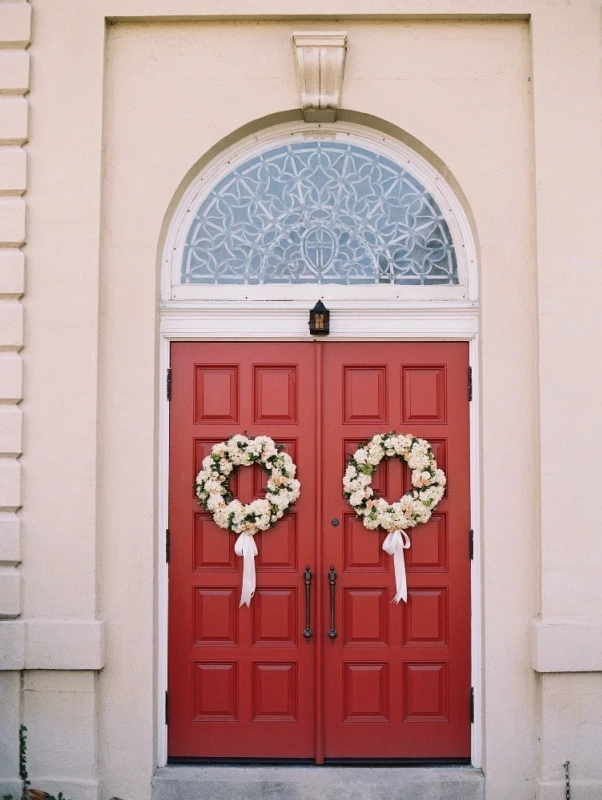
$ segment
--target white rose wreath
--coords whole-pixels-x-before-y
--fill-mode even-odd
[[[376,435],[362,444],[349,459],[343,482],[343,494],[367,529],[374,530],[380,528],[388,533],[382,548],[393,557],[396,581],[396,593],[392,602],[407,601],[407,581],[405,571],[404,550],[409,548],[411,543],[405,529],[427,522],[436,506],[443,496],[446,479],[444,472],[438,468],[428,441],[413,436],[392,432]],[[375,498],[371,484],[373,475],[382,459],[397,456],[407,463],[412,471],[411,475],[413,490],[405,494],[398,502],[390,503],[384,498]]]
[[[254,559],[257,554],[257,549],[253,538],[258,531],[266,531],[281,519],[300,495],[300,483],[295,477],[296,467],[290,456],[268,436],[248,437],[237,433],[227,441],[214,444],[210,454],[202,460],[202,469],[196,477],[195,490],[199,505],[211,513],[215,522],[219,527],[240,534],[234,546],[236,554],[243,557],[243,581],[240,604],[249,606],[256,587]],[[232,498],[229,488],[230,476],[242,466],[249,466],[256,462],[269,473],[265,498],[257,499],[246,505]]]

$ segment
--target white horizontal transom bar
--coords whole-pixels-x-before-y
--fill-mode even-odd
[[[161,318],[161,335],[170,340],[232,340],[241,339],[312,340],[308,326],[310,304],[298,301],[284,302],[234,302],[180,303],[171,301],[163,304]],[[418,340],[469,340],[476,336],[478,329],[478,306],[474,304],[431,303],[418,305],[382,302],[364,303],[338,301],[329,304],[331,330],[329,340],[390,340],[395,339]]]

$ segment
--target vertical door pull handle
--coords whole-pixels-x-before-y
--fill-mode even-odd
[[[328,634],[328,636],[333,644],[338,634],[335,625],[335,595],[337,574],[335,571],[334,566],[331,565],[328,575],[328,579],[330,588],[330,628]]]
[[[310,625],[311,617],[311,583],[313,575],[308,564],[303,575],[305,586],[305,610],[306,614],[305,627],[303,635],[307,642],[309,643],[313,635]]]

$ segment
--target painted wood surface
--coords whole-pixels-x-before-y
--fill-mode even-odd
[[[338,575],[335,592],[337,639],[324,646],[325,694],[325,756],[335,758],[458,758],[470,756],[470,680],[469,425],[467,383],[468,345],[460,343],[336,343],[325,346],[324,369],[328,379],[324,424],[323,461],[328,464],[324,471],[324,564],[333,565]],[[426,438],[448,478],[446,493],[428,523],[408,531],[413,546],[405,554],[408,580],[408,603],[390,604],[395,591],[392,558],[381,549],[384,533],[367,530],[341,495],[340,484],[348,453],[354,453],[360,442],[389,429]],[[372,481],[376,492],[393,502],[411,489],[410,469],[398,459],[382,461]],[[340,519],[340,526],[333,527],[331,521]]]
[[[310,345],[281,343],[213,344],[182,343],[172,346],[172,369],[170,505],[171,556],[169,590],[169,686],[170,698],[169,753],[173,756],[254,757],[270,755],[293,758],[312,758],[314,750],[314,719],[315,648],[304,640],[304,567],[309,563],[315,572],[314,529],[315,512],[314,457],[315,440],[314,355]],[[197,504],[193,489],[194,478],[212,445],[244,430],[249,435],[269,435],[289,453],[297,465],[304,491],[292,512],[269,531],[257,536],[257,589],[250,607],[238,608],[242,566],[233,549],[236,536],[218,528]],[[261,495],[268,476],[258,465],[240,470],[230,484],[234,495],[246,503]]]
[[[461,758],[470,756],[470,611],[468,405],[466,386],[469,347],[463,343],[319,343],[173,343],[170,430],[170,509],[171,555],[169,593],[170,757],[247,758]],[[346,454],[374,433],[394,429],[428,438],[449,480],[447,492],[429,523],[411,532],[412,547],[407,556],[409,592],[408,604],[391,605],[395,582],[390,558],[381,549],[383,534],[365,529],[341,496],[341,482]],[[235,536],[217,528],[196,502],[192,488],[195,474],[212,444],[241,431],[268,435],[284,445],[298,465],[303,493],[292,514],[258,537],[257,591],[250,608],[237,608],[242,568],[233,551]],[[373,482],[380,493],[394,501],[410,488],[409,473],[396,459],[380,465]],[[259,467],[242,469],[232,482],[233,492],[244,502],[261,495],[266,476]],[[305,613],[303,572],[307,563],[312,569],[312,640],[304,641]],[[331,564],[336,570],[334,644],[328,639],[330,604],[328,573]]]

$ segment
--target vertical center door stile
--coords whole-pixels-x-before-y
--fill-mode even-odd
[[[323,605],[324,576],[323,561],[322,492],[323,450],[322,446],[323,432],[323,342],[314,342],[315,362],[316,421],[315,472],[316,490],[315,529],[315,549],[317,562],[314,566],[316,611],[315,621],[316,631],[315,674],[315,759],[317,764],[324,764],[324,675],[323,662],[324,630],[322,609]]]

